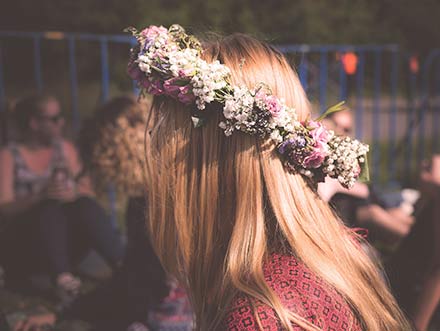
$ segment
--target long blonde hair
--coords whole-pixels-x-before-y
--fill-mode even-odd
[[[286,329],[292,331],[292,321],[308,330],[319,330],[303,318],[283,307],[278,297],[265,281],[262,268],[263,263],[273,251],[292,254],[343,296],[360,320],[365,330],[389,331],[410,330],[409,326],[372,261],[360,249],[357,237],[350,230],[346,229],[327,204],[322,201],[301,175],[286,171],[280,159],[275,153],[273,145],[261,138],[240,133],[227,137],[218,127],[221,116],[221,107],[212,104],[205,110],[207,117],[205,125],[195,129],[190,119],[192,109],[169,99],[155,98],[151,111],[150,132],[146,141],[147,179],[149,206],[148,226],[152,242],[164,268],[187,286],[195,313],[197,330],[217,330],[235,294],[240,292],[254,300],[260,300],[274,309]],[[296,74],[283,56],[270,46],[244,35],[235,35],[205,43],[204,58],[208,61],[219,60],[232,70],[232,83],[251,88],[262,82],[268,85],[276,96],[284,98],[288,106],[295,107],[300,117],[305,118],[310,112],[310,106]]]

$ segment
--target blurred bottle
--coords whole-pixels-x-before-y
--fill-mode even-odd
[[[67,189],[71,189],[74,188],[75,184],[73,179],[68,168],[64,166],[60,165],[62,166],[57,166],[53,168],[52,174],[52,178],[55,182],[60,184],[62,186]]]

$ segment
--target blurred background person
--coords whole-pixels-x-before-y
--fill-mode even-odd
[[[87,120],[80,134],[79,145],[86,171],[91,174],[92,182],[99,192],[104,192],[111,186],[126,197],[125,224],[127,239],[127,247],[123,267],[120,272],[110,281],[77,301],[70,312],[71,316],[79,317],[88,321],[98,330],[107,331],[134,330],[138,331],[147,329],[153,331],[192,331],[193,317],[186,293],[176,281],[166,275],[151,245],[145,226],[146,211],[148,207],[146,200],[144,173],[145,162],[144,151],[144,140],[148,139],[147,120],[147,110],[150,106],[148,102],[138,101],[131,94],[113,98],[98,108],[91,118]]]
[[[346,189],[341,186],[338,181],[327,177],[324,183],[319,183],[318,188],[318,193],[325,201],[329,201],[336,209],[348,226],[353,227],[361,227],[371,229],[371,235],[387,241],[393,241],[405,237],[409,232],[414,222],[414,217],[411,215],[413,211],[413,205],[416,199],[413,198],[409,204],[403,204],[403,198],[399,206],[388,208],[370,188],[366,183],[358,182],[350,189]],[[324,121],[325,126],[332,130],[339,135],[352,135],[354,130],[353,119],[352,113],[347,107],[343,110],[329,115]]]
[[[59,103],[55,97],[48,95],[35,95],[20,99],[17,103],[14,112],[15,122],[20,134],[20,139],[9,143],[6,147],[0,150],[0,212],[1,216],[0,249],[0,263],[5,267],[7,284],[17,287],[23,286],[30,275],[40,272],[48,273],[55,284],[58,296],[64,301],[70,301],[80,292],[81,280],[73,274],[75,265],[92,248],[99,252],[112,267],[118,267],[123,257],[123,247],[119,236],[111,226],[104,211],[96,202],[87,176],[80,176],[82,166],[75,146],[62,137],[64,122]]]
[[[421,174],[419,187],[421,192],[421,197],[416,207],[416,223],[410,234],[402,243],[396,253],[388,263],[387,268],[394,291],[399,302],[409,313],[418,331],[426,331],[434,315],[440,300],[440,183],[440,155],[434,155]]]

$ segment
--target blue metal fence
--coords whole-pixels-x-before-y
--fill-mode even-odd
[[[330,104],[338,100],[348,100],[355,112],[356,128],[356,136],[368,140],[372,143],[371,162],[374,178],[397,179],[397,173],[402,179],[415,172],[414,168],[421,160],[438,147],[440,118],[440,50],[433,50],[422,63],[420,73],[408,71],[410,57],[399,49],[398,45],[286,45],[277,47],[284,53],[295,58],[300,79],[304,87],[321,112]],[[0,31],[0,111],[4,111],[8,93],[8,82],[4,74],[5,70],[4,51],[12,40],[32,44],[33,50],[33,78],[35,82],[35,90],[42,91],[46,85],[42,63],[43,41],[52,41],[66,44],[68,51],[68,65],[69,87],[71,99],[71,123],[75,132],[79,129],[81,120],[79,105],[78,60],[77,49],[81,43],[92,42],[99,46],[100,60],[100,101],[106,101],[110,96],[110,88],[112,68],[109,61],[111,53],[108,49],[115,44],[127,45],[127,50],[136,41],[127,35],[104,35],[49,32],[28,33]],[[355,73],[350,75],[346,71],[340,58],[335,57],[348,52],[356,54],[357,61]],[[426,125],[428,116],[433,125]],[[135,85],[129,88],[137,94]]]

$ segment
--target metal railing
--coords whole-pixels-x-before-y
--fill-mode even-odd
[[[400,50],[398,45],[277,45],[283,53],[294,58],[302,84],[321,112],[334,100],[348,100],[355,112],[356,136],[368,140],[372,145],[370,156],[374,178],[385,178],[389,180],[403,179],[415,172],[415,168],[420,161],[439,148],[440,102],[440,50],[432,50],[420,64],[419,72],[408,70],[411,57]],[[71,123],[75,132],[80,128],[81,119],[78,102],[79,98],[77,46],[85,42],[91,42],[99,46],[100,88],[100,100],[105,102],[110,96],[110,88],[112,68],[109,64],[109,47],[115,44],[127,45],[127,49],[136,42],[133,38],[127,35],[105,35],[52,32],[20,32],[0,31],[0,111],[5,110],[9,82],[5,77],[5,67],[10,64],[5,63],[3,54],[11,40],[32,44],[33,77],[35,90],[42,91],[45,87],[44,71],[42,64],[42,41],[48,41],[67,44]],[[357,63],[354,72],[348,74],[340,57],[349,52],[355,54]],[[131,90],[136,93],[136,88],[133,84]]]

